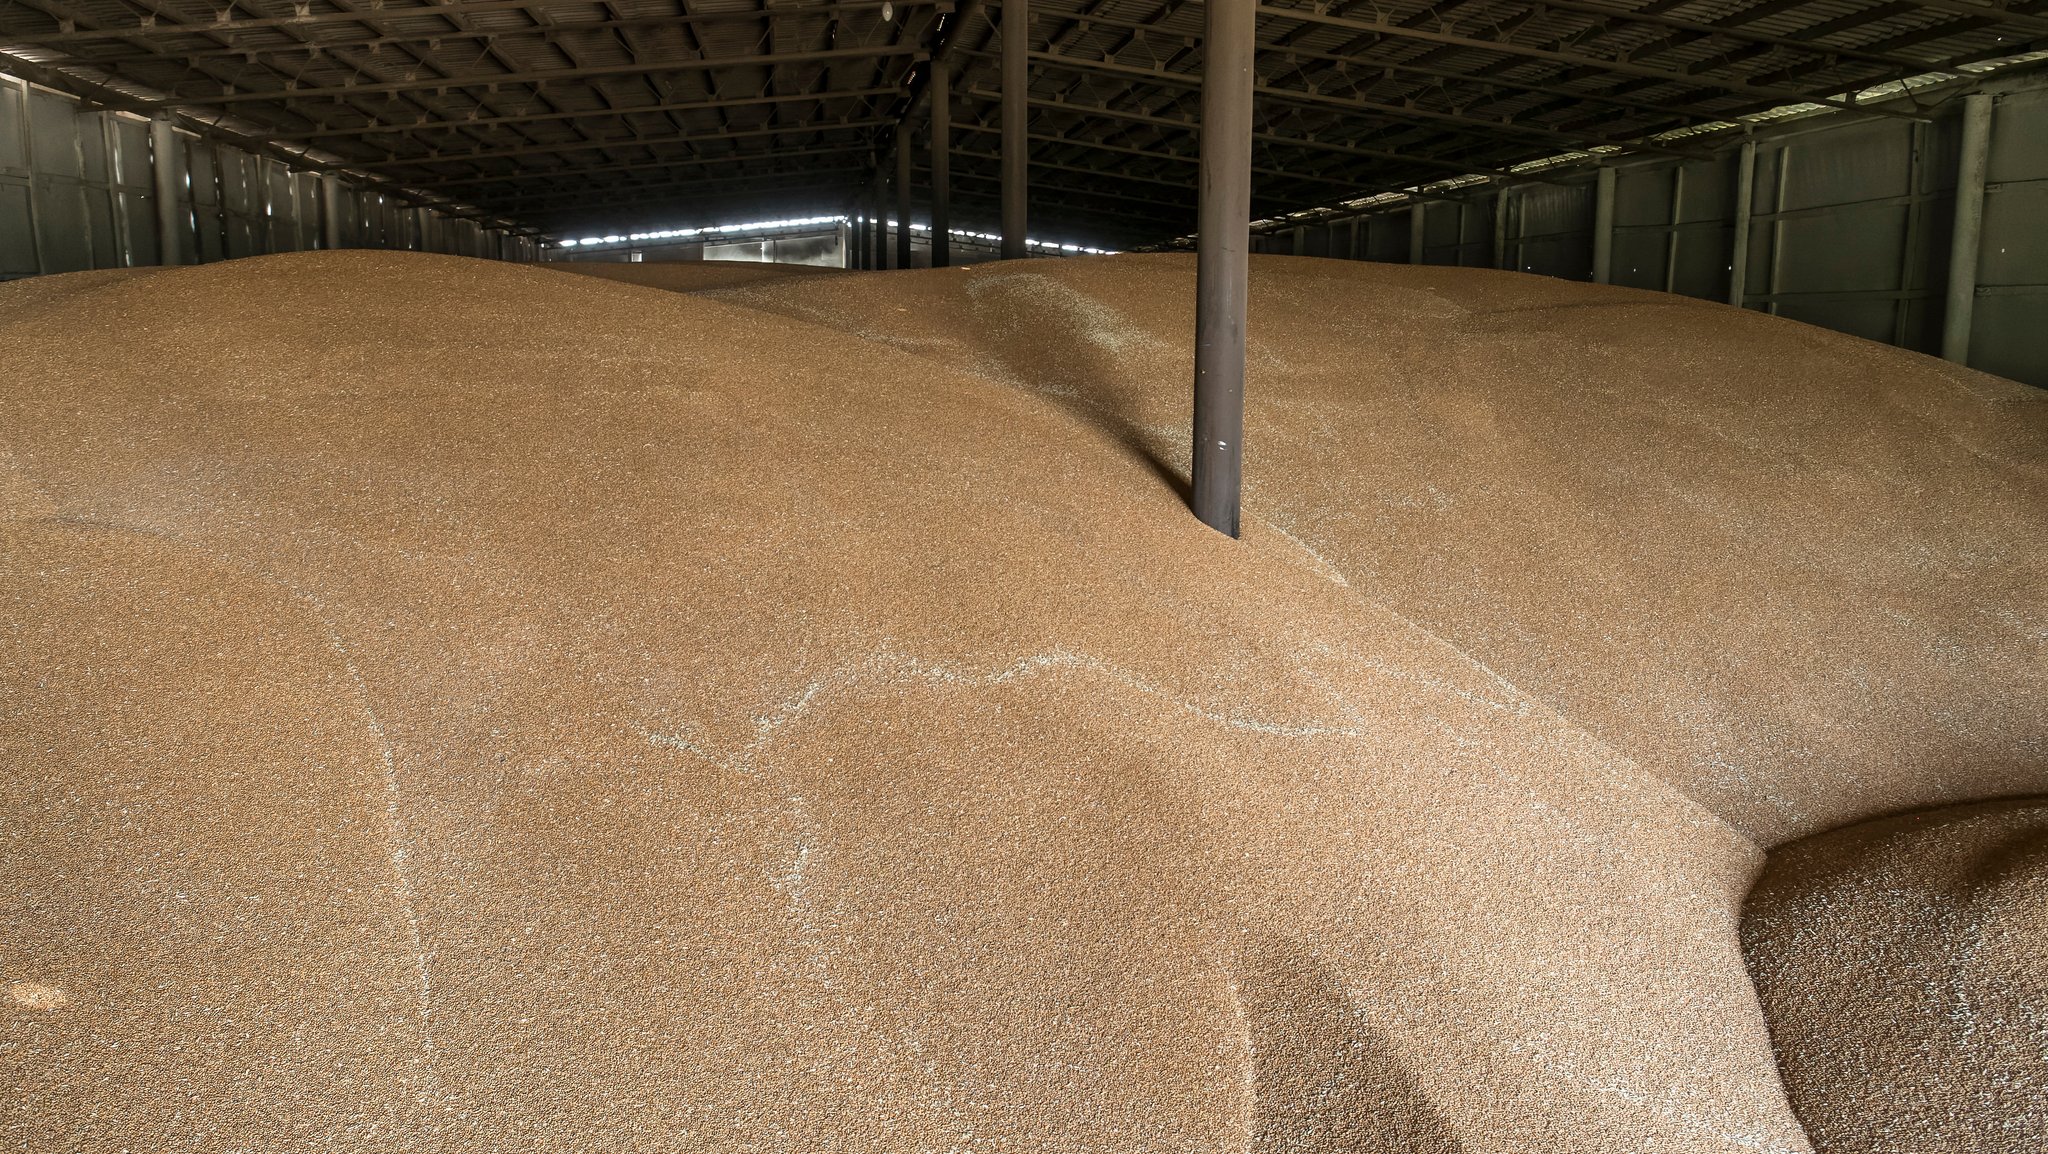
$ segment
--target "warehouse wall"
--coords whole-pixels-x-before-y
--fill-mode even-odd
[[[644,262],[691,260],[739,260],[850,268],[851,253],[847,225],[842,221],[834,226],[767,229],[758,233],[721,230],[699,241],[621,241],[605,244],[544,248],[540,259],[550,261],[630,262],[636,258]],[[948,258],[953,267],[1001,260],[1000,237],[954,228]],[[929,227],[913,223],[911,268],[931,268]],[[1034,248],[1031,256],[1049,258],[1079,255],[1084,251],[1076,245],[1065,249],[1047,244]],[[896,243],[892,227],[888,249],[890,262],[895,261]]]
[[[816,265],[827,267],[844,267],[847,258],[844,226],[829,226],[794,230],[780,229],[758,234],[719,234],[711,239],[690,240],[624,241],[608,245],[545,248],[541,259],[553,261],[606,262],[742,261]]]
[[[87,110],[76,99],[0,74],[0,280],[36,274],[160,264],[154,165],[168,162],[177,194],[175,257],[178,264],[323,247],[323,176],[178,131],[166,157],[153,156],[149,121],[128,114]],[[507,259],[535,259],[534,242],[436,212],[343,181],[337,188],[339,247],[401,248]]]
[[[1961,137],[1960,100],[1950,100],[1927,122],[1825,117],[1754,134],[1747,263],[1740,303],[1747,307],[1936,355],[1940,350]],[[1516,184],[1502,192],[1481,190],[1472,199],[1425,202],[1419,239],[1409,207],[1256,237],[1256,250],[1386,261],[1507,268],[1578,280],[1592,280],[1598,176],[1583,170],[1549,180]],[[1981,240],[1967,364],[2012,379],[2048,387],[2048,86],[2019,84],[1994,93]],[[1611,283],[1729,301],[1743,148],[1732,142],[1705,159],[1632,159],[1614,164]]]

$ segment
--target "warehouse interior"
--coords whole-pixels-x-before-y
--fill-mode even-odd
[[[2048,1144],[2048,195],[2048,0],[0,0],[0,1034],[1,1142],[24,1151],[911,1150],[2032,1154]]]

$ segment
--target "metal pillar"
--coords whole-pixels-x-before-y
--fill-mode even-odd
[[[1992,96],[1975,92],[1964,98],[1961,146],[1941,348],[1943,359],[1967,365],[1971,342],[1974,300],[1976,295],[1992,107]]]
[[[1603,166],[1597,171],[1596,198],[1592,243],[1592,278],[1595,283],[1611,284],[1613,228],[1616,173],[1614,168]]]
[[[1756,159],[1755,141],[1744,141],[1738,157],[1737,182],[1734,207],[1733,238],[1727,301],[1732,305],[1743,308],[1745,302],[1751,237]]]
[[[1027,0],[1004,0],[1001,9],[1001,114],[1002,140],[1001,183],[1002,259],[1018,259],[1027,256],[1028,196],[1028,43],[1030,23]]]
[[[895,135],[895,188],[898,225],[896,239],[896,268],[909,270],[913,263],[911,224],[912,194],[912,138],[907,126],[898,124]]]
[[[848,267],[857,270],[866,270],[870,251],[867,231],[868,227],[858,196],[850,214],[850,249]]]
[[[155,215],[158,235],[158,265],[171,266],[183,263],[181,237],[183,230],[179,219],[176,157],[179,149],[170,117],[161,115],[152,119],[150,126],[150,141]]]
[[[1498,270],[1506,270],[1509,266],[1507,248],[1510,188],[1505,185],[1496,190],[1493,208],[1493,222],[1492,255],[1493,267]]]
[[[342,187],[338,177],[327,175],[322,177],[322,247],[329,250],[339,249],[343,245],[342,222]]]
[[[1234,538],[1239,535],[1248,275],[1255,0],[1210,0],[1206,3],[1199,166],[1198,269],[1192,471],[1192,510],[1203,523]]]
[[[950,100],[951,74],[949,62],[935,59],[931,65],[930,93],[931,167],[931,226],[930,243],[931,265],[935,269],[949,265],[950,215]]]
[[[1426,239],[1426,203],[1419,200],[1410,205],[1410,230],[1409,263],[1417,265],[1423,264]]]
[[[1682,215],[1686,169],[1680,165],[1673,172],[1673,190],[1670,213],[1670,230],[1667,240],[1666,262],[1663,288],[1666,293],[1675,293],[1680,247],[1680,227]]]
[[[874,221],[870,265],[874,270],[885,270],[888,266],[888,246],[889,232],[887,218],[886,170],[878,153],[874,159],[869,201],[871,217]]]
[[[134,267],[139,263],[134,249],[129,216],[125,209],[123,187],[127,179],[123,152],[118,143],[115,118],[105,116],[97,118],[101,131],[103,153],[107,159],[108,197],[113,226],[117,262],[120,267]]]

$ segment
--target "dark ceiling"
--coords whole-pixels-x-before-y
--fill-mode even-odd
[[[929,61],[940,51],[954,68],[951,151],[956,223],[989,225],[998,199],[999,4],[816,0],[0,0],[0,66],[134,112],[171,109],[181,118],[407,190],[545,233],[696,223],[743,212],[849,205],[888,158],[899,122],[913,128],[919,186],[924,182]],[[1601,145],[1652,151],[1683,150],[1652,135],[1793,103],[2048,48],[2048,2],[1998,4],[1985,0],[1383,0],[1377,3],[1259,4],[1254,214],[1266,216]],[[1189,2],[1036,0],[1030,7],[1031,207],[1034,234],[1128,247],[1190,232],[1194,221],[1202,4]]]

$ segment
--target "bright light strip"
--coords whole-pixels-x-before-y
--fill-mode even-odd
[[[862,216],[832,215],[752,222],[606,236],[563,239],[554,243],[557,248],[589,247],[597,245],[690,239],[709,236],[780,231],[799,228],[867,222],[869,218]],[[1114,250],[1027,238],[1025,247],[1052,253],[1112,255]],[[999,246],[1001,235],[961,229],[949,229],[949,236]],[[930,234],[930,225],[913,222],[910,227],[914,234]],[[898,221],[893,218],[879,218],[890,228],[899,227]]]

